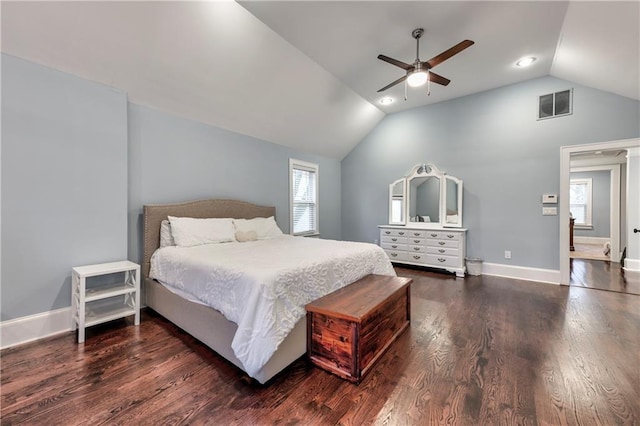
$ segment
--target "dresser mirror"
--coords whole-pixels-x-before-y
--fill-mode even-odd
[[[445,209],[446,207],[445,216],[445,221],[444,226],[458,227],[462,227],[462,181],[454,176],[444,175],[445,191]]]
[[[449,227],[462,227],[462,204],[463,182],[456,177],[448,175],[440,170],[434,164],[427,163],[416,165],[405,178],[397,180],[390,185],[389,198],[389,224],[406,225],[428,228]]]
[[[410,195],[409,202],[409,222],[440,223],[440,198],[441,178],[436,176],[416,176],[411,179],[409,185],[409,191]]]
[[[406,183],[406,179],[402,178],[390,184],[389,191],[389,224],[404,225],[405,223],[405,211]]]

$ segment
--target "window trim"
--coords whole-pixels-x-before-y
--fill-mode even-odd
[[[320,234],[319,227],[319,165],[317,164],[291,158],[289,160],[289,202],[290,224],[290,235],[299,236],[317,236]],[[293,169],[314,172],[316,176],[315,183],[315,229],[306,232],[294,233],[294,216],[293,183]]]
[[[569,188],[571,188],[571,185],[582,184],[586,184],[585,223],[581,223],[575,222],[574,228],[579,229],[593,229],[592,214],[593,205],[592,190],[592,178],[573,178],[575,179],[570,179]],[[569,210],[571,210],[571,201],[569,196]]]

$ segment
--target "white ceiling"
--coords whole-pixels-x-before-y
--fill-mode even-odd
[[[465,2],[399,1],[313,2],[302,1],[218,2],[2,2],[2,51],[126,91],[131,101],[286,146],[341,159],[383,118],[384,114],[450,99],[542,76],[550,75],[640,100],[640,2]],[[405,87],[401,84],[383,93],[397,99],[391,106],[380,106],[378,89],[404,75],[402,70],[375,58],[379,53],[410,63],[415,59],[415,42],[410,33],[417,26],[426,29],[420,45],[420,60],[427,60],[466,38],[476,44],[436,67],[435,72],[453,80],[447,88],[433,84],[428,97],[423,89],[410,89],[408,102],[402,100]],[[535,55],[538,59],[530,68],[518,69],[513,64],[522,55]]]

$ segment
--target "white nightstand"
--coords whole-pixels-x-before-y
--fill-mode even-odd
[[[78,344],[85,341],[85,328],[94,325],[135,314],[134,324],[139,326],[140,318],[140,265],[129,261],[120,261],[109,263],[99,264],[76,267],[72,268],[72,300],[73,328],[78,327]],[[124,282],[113,284],[87,287],[86,278],[124,272]]]

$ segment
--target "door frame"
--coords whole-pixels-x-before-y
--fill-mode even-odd
[[[607,165],[602,165],[584,166],[570,167],[570,173],[576,172],[609,171],[610,185],[609,210],[610,216],[610,226],[609,237],[611,246],[610,257],[611,261],[619,263],[621,254],[620,249],[620,218],[621,196],[620,173],[620,164],[611,164]]]
[[[560,182],[559,189],[560,193],[559,208],[559,252],[560,274],[560,284],[569,286],[570,278],[569,235],[569,196],[570,174],[570,160],[571,154],[588,152],[601,150],[626,149],[640,147],[640,139],[636,138],[588,144],[564,146],[560,147]]]

